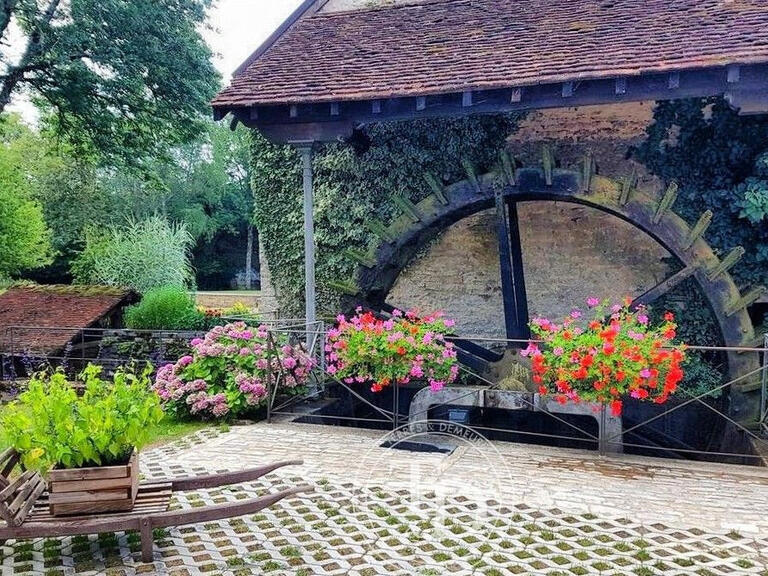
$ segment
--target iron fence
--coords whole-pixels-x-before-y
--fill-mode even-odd
[[[688,350],[717,354],[740,352],[760,354],[762,363],[753,371],[702,392],[694,393],[681,387],[672,401],[664,405],[628,401],[629,408],[618,422],[601,406],[582,406],[581,411],[570,408],[562,410],[536,392],[505,389],[508,384],[503,377],[490,377],[461,363],[460,372],[464,385],[453,386],[450,394],[434,393],[435,400],[408,410],[403,401],[403,394],[414,396],[412,389],[395,386],[385,388],[386,394],[372,395],[361,385],[340,380],[325,372],[321,364],[316,370],[316,385],[310,393],[274,402],[275,390],[270,396],[267,418],[295,419],[306,422],[398,429],[403,424],[429,420],[439,413],[473,406],[489,412],[497,409],[505,414],[488,423],[488,417],[465,425],[482,435],[519,441],[547,441],[561,445],[593,449],[602,454],[631,452],[672,457],[757,464],[763,458],[758,447],[768,452],[768,441],[759,434],[761,430],[768,431],[768,335],[764,348],[741,348],[710,346],[687,346]],[[759,426],[754,430],[727,414],[729,391],[749,380],[755,379],[761,383]],[[497,358],[505,356],[502,351],[527,346],[528,340],[468,336],[456,337],[451,340],[483,347]],[[316,341],[325,341],[326,333],[319,329],[309,334],[299,327],[270,330],[270,337],[303,340],[310,336]],[[703,442],[711,430],[720,430],[723,437],[736,433],[742,441],[742,450],[725,450],[715,437]],[[683,428],[687,422],[706,422],[706,426],[688,426],[694,440],[680,437],[667,428],[681,420]],[[346,405],[357,404],[357,412],[343,413],[329,408],[331,400],[339,404],[342,393],[352,401]],[[539,415],[540,430],[514,423],[529,419],[531,413]],[[280,347],[274,346],[274,352],[279,359]],[[702,436],[702,445],[697,445],[698,436]],[[515,421],[515,410],[522,416]]]
[[[418,386],[392,386],[375,395],[364,386],[338,379],[326,372],[324,347],[327,335],[325,320],[308,323],[300,317],[265,321],[249,316],[232,316],[221,320],[255,322],[267,326],[268,353],[280,368],[268,381],[267,419],[295,419],[299,421],[395,430],[404,424],[425,421],[433,418],[458,419],[480,435],[517,441],[550,443],[597,450],[602,454],[626,451],[690,458],[759,462],[759,449],[728,450],[713,442],[704,445],[679,434],[675,422],[707,421],[706,429],[730,430],[768,454],[768,334],[763,348],[737,348],[689,345],[688,349],[712,354],[738,352],[759,354],[762,360],[758,369],[699,393],[680,388],[675,400],[662,406],[638,404],[618,422],[601,407],[562,409],[554,402],[530,390],[535,388],[527,382],[524,368],[510,380],[509,366],[521,366],[520,362],[503,362],[506,355],[513,357],[528,340],[469,336],[449,338],[461,346],[460,384],[434,394]],[[130,362],[158,365],[175,361],[190,349],[189,341],[204,334],[199,331],[134,330],[101,328],[13,326],[4,329],[0,352],[0,379],[12,378],[22,362],[29,362],[28,372],[44,365],[61,367],[76,375],[89,361],[110,370]],[[315,362],[306,387],[299,393],[287,394],[282,382],[282,345],[301,345]],[[757,381],[759,402],[757,427],[748,427],[728,413],[728,392],[748,379]],[[45,333],[39,342],[62,342],[55,352],[42,347],[36,350],[34,334]],[[480,368],[501,365],[497,373]]]

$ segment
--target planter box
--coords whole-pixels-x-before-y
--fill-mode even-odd
[[[132,511],[138,491],[139,477],[138,452],[134,451],[126,465],[73,469],[55,469],[50,471],[48,480],[50,513],[54,516]]]

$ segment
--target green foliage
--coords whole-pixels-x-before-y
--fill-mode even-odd
[[[339,293],[326,287],[329,281],[351,278],[356,265],[344,256],[344,250],[350,246],[366,247],[378,241],[365,225],[366,220],[378,218],[388,223],[398,214],[392,195],[400,192],[416,203],[432,192],[424,177],[428,172],[447,184],[466,178],[461,159],[469,160],[480,174],[495,165],[506,138],[516,128],[516,116],[494,116],[378,124],[366,127],[353,143],[327,145],[318,150],[314,159],[318,297],[320,309],[329,312],[338,310]],[[255,221],[267,256],[282,310],[288,315],[303,313],[303,260],[301,166],[297,153],[289,147],[272,145],[254,133],[252,151],[253,189],[255,197]]]
[[[203,322],[202,314],[196,308],[194,298],[187,293],[184,289],[172,286],[167,286],[150,290],[144,295],[139,303],[129,307],[125,311],[124,316],[125,326],[131,329],[150,330],[192,330],[200,328]]]
[[[45,265],[51,261],[50,233],[45,223],[41,206],[34,198],[34,188],[24,169],[26,161],[27,142],[25,138],[27,132],[17,117],[0,117],[0,276],[10,276]]]
[[[141,373],[119,369],[111,382],[102,379],[100,366],[89,365],[81,375],[86,391],[80,397],[61,371],[50,374],[38,374],[31,379],[27,390],[0,413],[0,422],[5,441],[20,453],[25,467],[45,473],[53,467],[72,468],[116,464],[126,460],[134,448],[140,449],[151,436],[151,430],[164,417],[158,398],[151,390],[149,376],[153,370],[149,366]]]
[[[0,19],[0,36],[4,40],[0,56],[8,65],[0,79],[0,113],[14,95],[26,90],[45,113],[44,119],[53,129],[85,154],[97,154],[109,163],[140,164],[145,158],[161,156],[173,145],[189,141],[199,134],[210,100],[218,86],[219,77],[211,62],[211,53],[200,34],[211,0],[82,0],[43,2],[35,0],[16,0],[5,3]],[[6,35],[12,21],[17,25],[22,38],[8,44]]]
[[[676,179],[680,185],[680,193],[674,209],[692,224],[707,209],[713,210],[715,216],[706,236],[707,241],[722,255],[738,244],[748,249],[745,257],[731,272],[737,282],[743,285],[768,282],[768,170],[768,119],[763,116],[740,116],[721,99],[709,100],[688,100],[658,103],[655,113],[655,121],[648,129],[648,138],[638,150],[638,156],[653,173],[667,180]]]
[[[72,271],[75,278],[79,283],[101,284],[131,288],[143,294],[154,288],[169,286],[183,288],[192,285],[194,276],[189,260],[189,251],[193,241],[184,224],[173,224],[157,215],[142,221],[129,221],[123,226],[112,226],[103,234],[92,233],[88,238],[85,249],[74,265]]]

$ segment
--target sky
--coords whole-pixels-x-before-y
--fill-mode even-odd
[[[299,5],[302,0],[216,0],[208,19],[212,29],[204,31],[204,37],[215,54],[214,63],[221,73],[226,84],[234,71]],[[34,123],[37,116],[34,107],[23,97],[16,100],[10,108],[21,113],[28,122]],[[24,40],[17,35],[19,41]],[[15,43],[12,36],[11,44]]]
[[[301,4],[301,0],[217,0],[210,18],[214,31],[205,33],[206,40],[217,55],[215,63],[226,82],[237,67]]]

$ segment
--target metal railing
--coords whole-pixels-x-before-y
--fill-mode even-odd
[[[756,461],[762,456],[750,451],[739,452],[695,445],[666,430],[665,425],[683,413],[698,410],[697,417],[707,413],[721,426],[736,430],[746,439],[768,451],[768,443],[762,435],[768,434],[768,338],[766,334],[764,348],[738,348],[707,346],[688,346],[689,350],[715,354],[739,351],[760,354],[762,364],[751,372],[696,394],[680,387],[674,401],[654,409],[654,413],[645,417],[625,418],[620,433],[607,433],[605,410],[593,415],[595,422],[586,422],[582,415],[565,414],[549,409],[536,392],[522,392],[516,397],[524,408],[541,415],[545,422],[539,429],[496,422],[479,421],[469,426],[478,433],[524,441],[546,441],[593,449],[603,453],[627,450],[671,456]],[[322,320],[309,324],[301,317],[257,322],[268,327],[267,336],[269,354],[277,359],[278,373],[270,376],[268,387],[267,419],[290,418],[314,422],[395,429],[414,419],[428,419],[437,412],[449,410],[473,395],[500,392],[504,387],[504,378],[494,379],[465,363],[460,366],[460,379],[470,384],[447,401],[433,402],[424,410],[407,410],[408,396],[416,394],[418,389],[393,386],[376,396],[359,384],[338,380],[325,370],[326,323]],[[63,367],[75,375],[89,362],[101,365],[108,370],[124,364],[149,362],[156,366],[175,361],[190,349],[189,341],[205,333],[200,331],[136,330],[97,328],[11,326],[4,329],[0,359],[0,380],[13,377],[18,364],[24,360],[32,363],[27,372],[45,366]],[[301,344],[314,360],[315,368],[303,393],[289,395],[281,385],[282,373],[281,348],[284,343]],[[748,379],[759,382],[759,419],[757,428],[749,428],[727,413],[724,401],[716,399]],[[483,356],[492,346],[498,349],[486,356],[500,357],[498,351],[525,346],[528,340],[468,336],[449,338],[462,343],[464,354]],[[55,352],[42,348],[35,350],[35,334],[42,341],[62,343]],[[221,320],[254,322],[258,318],[238,316]],[[352,412],[340,410],[340,397],[345,397]]]
[[[692,393],[680,387],[673,400],[662,406],[636,402],[636,409],[646,417],[631,419],[625,416],[620,433],[607,432],[605,408],[594,415],[597,426],[588,426],[572,415],[559,413],[542,406],[536,393],[520,394],[518,398],[530,410],[540,414],[558,430],[553,432],[479,423],[468,426],[480,434],[544,440],[595,449],[602,454],[625,451],[707,460],[748,462],[757,463],[763,456],[756,453],[745,442],[743,451],[724,450],[715,445],[697,446],[666,431],[659,424],[668,422],[688,412],[688,419],[711,417],[723,431],[728,428],[737,431],[754,445],[760,445],[768,451],[768,442],[757,430],[749,428],[726,413],[727,398],[730,390],[748,380],[759,379],[762,387],[760,402],[760,429],[768,431],[768,335],[765,348],[737,348],[721,346],[687,346],[688,350],[711,354],[736,352],[760,354],[762,361],[760,366],[751,372],[699,393]],[[449,401],[430,404],[428,410],[406,414],[401,409],[401,387],[393,386],[387,395],[375,399],[357,384],[342,381],[322,371],[322,367],[316,369],[316,386],[311,393],[269,404],[268,419],[280,417],[320,423],[349,424],[367,427],[391,427],[395,429],[413,419],[426,419],[437,411],[455,406],[457,401],[478,394],[478,386],[484,391],[499,391],[503,382],[494,381],[462,364],[460,374],[474,384],[459,396],[453,395]],[[343,414],[311,409],[309,402],[328,399],[328,392],[346,394],[366,410],[366,414]],[[529,340],[467,336],[457,336],[451,339],[488,346],[494,344],[504,347],[520,347],[527,344]],[[291,333],[292,338],[299,340],[307,336],[301,327],[270,331],[270,335]],[[312,337],[325,341],[326,333],[318,331]]]

